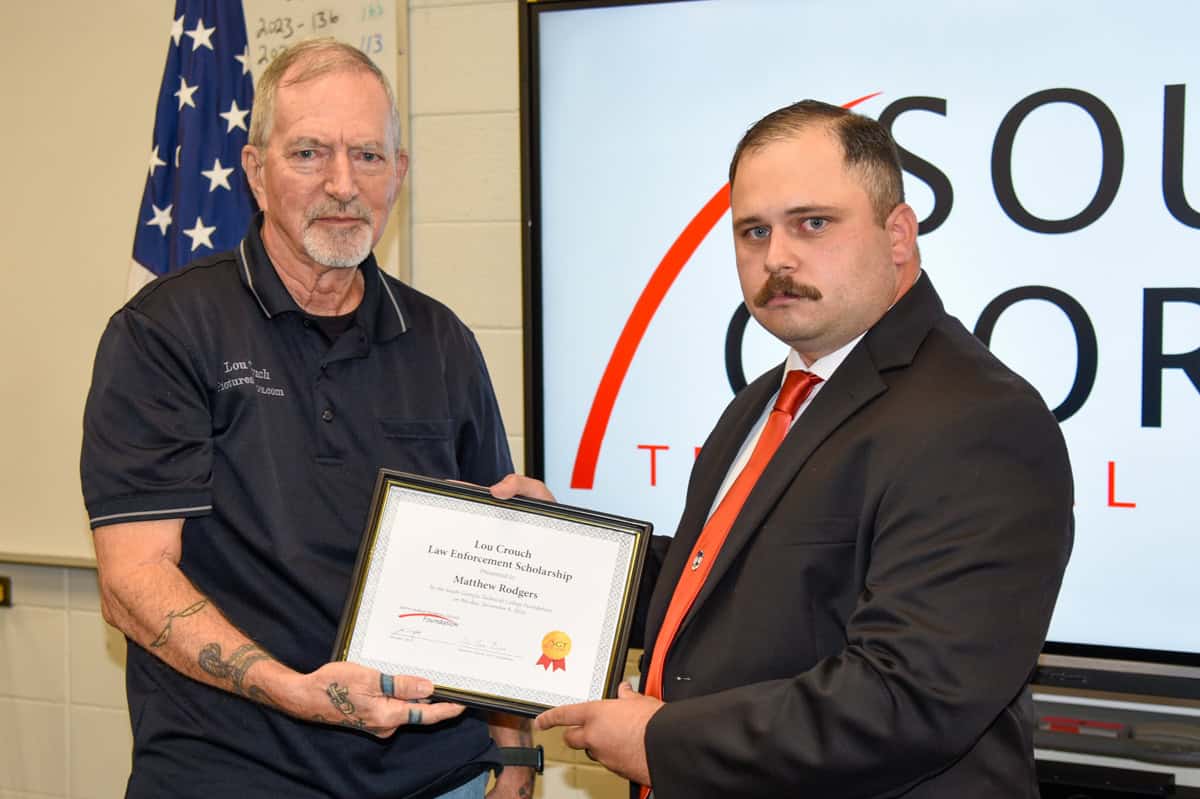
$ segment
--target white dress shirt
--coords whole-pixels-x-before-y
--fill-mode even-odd
[[[815,385],[798,409],[792,421],[793,426],[799,421],[802,415],[818,393],[851,351],[865,335],[866,331],[840,348],[806,366],[800,355],[794,350],[789,350],[785,365],[784,377],[791,370],[806,370],[822,378],[822,382]],[[722,500],[737,477],[750,459],[765,426],[766,421],[779,395],[778,389],[768,400],[755,424],[751,429],[730,467],[709,511],[709,517]],[[780,380],[780,390],[784,381]]]

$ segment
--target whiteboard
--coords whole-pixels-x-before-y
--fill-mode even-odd
[[[267,64],[283,49],[297,41],[322,36],[330,36],[357,47],[369,56],[385,74],[394,91],[397,85],[397,64],[396,55],[398,51],[395,0],[244,0],[243,5],[246,21],[252,72],[256,84]]]

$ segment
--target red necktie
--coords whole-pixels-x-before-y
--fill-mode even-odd
[[[755,484],[788,432],[797,410],[822,378],[803,370],[791,370],[786,376],[781,390],[749,460],[706,523],[691,553],[689,561],[678,581],[655,644],[644,687],[644,694],[661,699],[663,671],[666,656],[683,620],[701,589],[734,522]],[[642,787],[641,799],[648,795],[650,789]]]

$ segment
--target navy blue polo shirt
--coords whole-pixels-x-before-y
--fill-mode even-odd
[[[112,317],[100,343],[85,412],[81,472],[90,525],[184,517],[181,570],[238,628],[283,663],[301,672],[313,671],[329,658],[380,466],[489,485],[513,468],[500,415],[479,348],[471,332],[444,306],[385,274],[371,256],[360,266],[365,292],[351,327],[330,343],[296,305],[265,254],[256,220],[238,250],[216,255],[148,285]],[[433,729],[401,730],[389,740],[297,720],[182,676],[131,641],[128,651],[127,686],[135,743],[130,795],[210,795],[213,789],[230,788],[239,796],[401,797],[489,750],[486,724],[471,714]]]

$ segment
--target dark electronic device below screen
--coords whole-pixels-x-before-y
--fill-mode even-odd
[[[1133,799],[1137,797],[1171,797],[1175,799],[1197,799],[1200,795],[1200,789],[1178,786],[1173,775],[1165,772],[1110,768],[1081,764],[1038,759],[1037,770],[1041,799]]]

